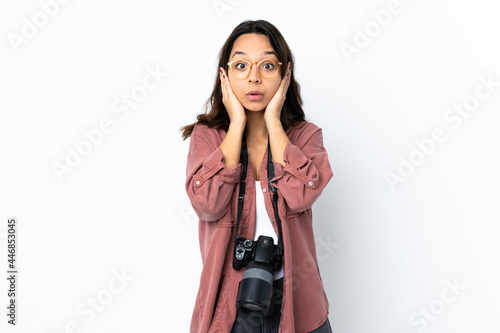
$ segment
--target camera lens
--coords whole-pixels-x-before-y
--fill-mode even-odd
[[[253,261],[248,263],[247,267],[239,284],[239,286],[236,305],[239,309],[244,308],[248,310],[261,312],[263,315],[267,315],[270,307],[273,288],[273,281],[274,277],[273,272],[273,268],[268,264],[264,264]]]

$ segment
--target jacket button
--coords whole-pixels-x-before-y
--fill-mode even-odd
[[[308,184],[309,186],[313,186],[313,182],[309,182]]]
[[[265,187],[263,190],[264,193],[267,191]]]
[[[198,179],[195,183],[197,184],[195,185],[199,185],[200,183],[200,181]]]

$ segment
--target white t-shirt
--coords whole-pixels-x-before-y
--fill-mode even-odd
[[[275,246],[278,241],[278,236],[273,228],[271,220],[268,215],[265,207],[264,196],[260,185],[260,181],[255,181],[256,197],[256,229],[255,233],[254,240],[257,240],[260,235],[268,236],[273,238]],[[284,265],[282,265],[280,270],[274,273],[274,278],[275,280],[283,277],[283,269]]]

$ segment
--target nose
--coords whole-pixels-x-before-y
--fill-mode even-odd
[[[250,72],[248,77],[249,81],[254,82],[259,82],[261,79],[260,73],[259,73],[257,65],[258,64],[252,63],[250,67]]]

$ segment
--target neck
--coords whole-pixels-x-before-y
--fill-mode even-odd
[[[246,125],[247,137],[247,141],[258,142],[267,142],[268,138],[268,132],[264,118],[264,114],[265,110],[260,111],[246,111],[247,121]]]

